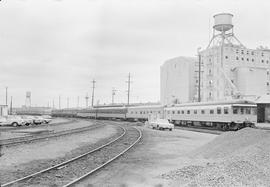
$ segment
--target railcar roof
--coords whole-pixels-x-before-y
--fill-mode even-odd
[[[169,105],[167,108],[177,107],[194,106],[202,106],[219,105],[224,105],[241,104],[249,104],[254,105],[252,104],[256,105],[256,103],[252,101],[246,100],[226,100],[228,101],[223,101],[207,102],[199,102],[189,103],[177,104],[173,106],[169,107]]]
[[[141,105],[143,106],[137,106],[129,107],[127,108],[136,109],[140,109],[153,108],[160,108],[164,106],[162,105],[147,105],[149,106],[145,105]]]

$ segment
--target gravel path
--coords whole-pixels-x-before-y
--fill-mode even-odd
[[[112,126],[107,126],[100,128],[85,132],[86,133],[74,134],[67,136],[59,137],[55,139],[50,139],[46,141],[37,142],[29,144],[22,144],[21,146],[17,146],[3,149],[4,154],[0,159],[0,180],[2,183],[13,180],[42,169],[55,164],[59,162],[75,156],[90,149],[99,144],[109,140],[115,137],[119,132],[116,127]]]

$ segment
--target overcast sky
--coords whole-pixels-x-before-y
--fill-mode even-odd
[[[177,0],[44,0],[1,0],[0,6],[0,103],[5,103],[5,86],[9,86],[9,96],[13,96],[15,106],[20,106],[24,104],[26,91],[32,91],[32,105],[47,106],[48,101],[52,106],[52,99],[58,106],[58,96],[61,95],[62,107],[66,106],[66,98],[70,97],[70,106],[76,106],[78,95],[80,99],[80,105],[85,106],[85,96],[87,92],[91,97],[91,79],[96,78],[96,94],[95,101],[100,100],[101,104],[111,102],[112,86],[117,89],[115,102],[126,102],[127,77],[129,72],[132,76],[131,95],[131,102],[137,102],[158,101],[160,93],[159,88],[159,69],[165,60],[179,56],[195,56],[198,47],[206,47],[209,40],[209,30],[213,23],[212,15],[222,12],[228,12],[234,14],[233,20],[235,33],[242,43],[249,48],[255,48],[260,45],[270,46],[270,24],[269,20],[270,0],[264,0]]]

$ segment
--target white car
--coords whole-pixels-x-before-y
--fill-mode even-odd
[[[172,130],[174,127],[175,126],[171,123],[168,123],[170,122],[166,119],[157,119],[153,121],[151,121],[149,122],[150,126],[154,129],[162,130],[169,129],[171,132]]]
[[[0,118],[0,126],[12,126],[16,127],[17,126],[21,126],[25,124],[25,122],[22,118],[18,116],[14,116],[10,115],[11,116],[4,116]]]
[[[39,125],[37,124],[41,124],[45,121],[44,120],[41,116],[34,116],[33,122],[35,123],[33,124]]]
[[[27,116],[24,115],[20,117],[25,121],[25,125],[28,126],[34,124],[34,118],[31,116]]]
[[[43,122],[48,124],[49,123],[52,121],[52,117],[48,115],[44,115],[40,117],[44,118],[43,119]]]

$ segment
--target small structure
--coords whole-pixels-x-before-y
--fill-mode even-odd
[[[0,116],[7,116],[8,114],[8,105],[0,105]]]
[[[264,95],[260,97],[255,101],[257,104],[257,116],[258,122],[262,122],[260,123],[266,122],[270,122],[270,96],[269,94],[265,94],[267,95]]]

